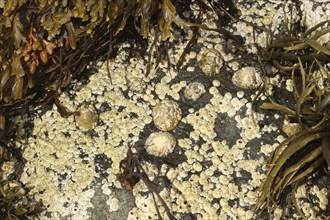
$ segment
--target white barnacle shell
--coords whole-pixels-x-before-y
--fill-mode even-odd
[[[284,125],[283,125],[282,129],[284,133],[288,136],[294,135],[295,134],[301,131],[302,129],[301,125],[298,123],[289,123]]]
[[[261,75],[259,71],[256,68],[252,67],[243,67],[243,68],[235,72],[232,78],[232,82],[237,86],[244,89],[255,89],[259,87],[261,85],[262,81]]]
[[[219,73],[221,68],[223,65],[223,60],[222,60],[220,52],[214,49],[207,48],[203,48],[199,54],[198,53],[197,60],[199,65],[201,69],[206,75],[210,76],[214,76]]]
[[[182,112],[179,106],[176,102],[169,100],[163,100],[155,105],[152,112],[152,115],[154,123],[157,128],[162,131],[169,131],[174,129],[178,124],[182,117]]]
[[[135,77],[131,77],[133,78],[129,79],[128,86],[129,89],[136,92],[143,92],[146,88],[147,85],[146,84],[142,78]]]
[[[173,152],[176,145],[176,140],[175,138],[171,133],[167,132],[161,132],[163,131],[159,132],[151,133],[149,137],[147,139],[145,143],[145,147],[148,154],[160,157],[164,157]]]
[[[96,111],[94,107],[92,106],[87,107],[86,105],[79,110],[79,115],[78,115],[75,117],[78,127],[88,130],[92,129],[96,123],[98,119],[98,116]]]
[[[205,88],[203,84],[199,82],[192,82],[185,88],[184,92],[184,96],[188,99],[195,101],[199,98],[200,98],[203,93],[205,93]]]

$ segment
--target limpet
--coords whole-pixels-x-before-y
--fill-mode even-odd
[[[261,75],[259,71],[256,68],[252,67],[244,67],[239,70],[235,72],[232,78],[232,82],[237,86],[244,89],[255,89],[259,87],[261,85],[262,81]]]
[[[152,113],[153,121],[155,125],[159,130],[164,131],[169,131],[174,129],[178,124],[182,117],[182,112],[179,106],[176,102],[169,100],[166,99],[156,104],[153,109]]]
[[[78,115],[75,117],[78,127],[83,128],[81,129],[89,130],[93,128],[96,123],[98,119],[98,115],[94,107],[90,106],[89,107],[85,106],[79,110],[79,115]]]
[[[147,139],[145,143],[145,147],[148,154],[160,157],[164,157],[173,152],[176,145],[176,139],[171,133],[167,132],[161,132],[163,131],[159,132],[151,133],[149,137]]]
[[[198,53],[197,60],[199,65],[201,69],[206,75],[210,76],[214,76],[219,73],[221,68],[223,65],[223,61],[220,54],[217,50],[208,48],[203,48],[199,54]]]
[[[195,101],[200,98],[203,93],[205,93],[205,88],[203,84],[199,82],[192,82],[185,88],[184,93],[185,98],[189,99],[193,101]]]

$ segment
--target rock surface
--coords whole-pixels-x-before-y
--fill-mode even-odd
[[[267,216],[254,216],[252,209],[258,195],[258,188],[266,173],[265,161],[274,148],[284,139],[284,134],[281,130],[284,119],[282,114],[257,110],[254,114],[257,125],[253,124],[251,108],[253,100],[258,91],[254,89],[245,90],[233,85],[231,76],[245,66],[258,66],[257,59],[252,55],[257,52],[256,44],[264,47],[266,39],[264,33],[257,33],[254,41],[252,28],[241,22],[234,22],[230,28],[234,33],[243,37],[248,49],[244,54],[236,54],[226,50],[226,40],[212,31],[201,30],[200,38],[187,57],[180,70],[167,69],[167,65],[160,63],[158,69],[145,76],[147,66],[146,59],[131,59],[127,43],[119,46],[117,59],[110,62],[112,85],[108,76],[106,62],[98,62],[97,71],[84,82],[78,84],[67,94],[62,94],[60,102],[70,109],[76,109],[84,103],[89,102],[95,105],[99,118],[93,129],[88,131],[77,128],[74,117],[62,118],[55,107],[43,115],[35,114],[34,117],[16,120],[32,125],[19,135],[27,163],[21,181],[31,188],[37,200],[42,200],[46,208],[41,219],[103,219],[158,219],[152,198],[142,180],[137,184],[132,192],[123,191],[120,184],[116,179],[116,174],[120,172],[119,165],[121,160],[125,158],[129,142],[136,151],[147,157],[144,147],[145,141],[150,134],[162,130],[171,130],[177,140],[178,147],[174,149],[174,153],[160,159],[152,156],[143,166],[151,180],[157,183],[160,194],[178,219],[267,219]],[[281,1],[235,1],[242,14],[241,18],[251,22],[269,27],[274,34],[278,33],[284,20]],[[323,219],[320,213],[326,212],[329,204],[326,192],[327,184],[311,187],[304,185],[298,187],[296,196],[305,215],[310,219]],[[182,119],[178,117],[175,126],[163,128],[153,124],[153,107],[164,100],[176,101],[182,110]],[[301,4],[302,16],[294,9],[292,18],[309,17],[307,25],[311,25],[330,15],[328,4],[304,0]],[[218,64],[207,69],[213,71],[207,75],[201,72],[201,63],[197,57],[204,47],[221,52],[221,61],[217,57],[213,61]],[[187,85],[194,82],[201,83],[206,91],[193,102],[184,97],[184,91]],[[175,46],[169,55],[177,60],[186,45],[172,37],[171,41]],[[275,88],[288,86],[276,76],[272,76],[270,80]],[[292,214],[292,219],[300,219],[297,215]],[[211,20],[207,25],[216,26]],[[167,216],[161,207],[161,215]],[[126,79],[135,79],[129,83]]]

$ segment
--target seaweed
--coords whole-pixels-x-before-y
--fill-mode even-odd
[[[38,210],[39,204],[29,201],[26,196],[26,190],[24,189],[22,184],[16,181],[5,181],[1,180],[0,183],[0,218],[5,220],[18,219],[36,219],[35,217],[39,211]]]
[[[288,199],[291,191],[293,203],[298,213],[305,219],[306,219],[297,202],[295,196],[296,187],[305,182],[317,171],[324,168],[329,170],[330,166],[330,146],[329,144],[330,132],[329,110],[328,105],[330,99],[329,80],[329,72],[325,68],[323,63],[330,63],[329,45],[322,44],[317,41],[320,37],[330,32],[328,26],[330,21],[328,20],[318,24],[301,34],[294,35],[288,28],[271,41],[267,47],[262,49],[260,54],[259,61],[265,76],[265,82],[263,88],[268,97],[268,101],[262,103],[259,107],[262,109],[279,111],[285,114],[289,121],[299,123],[303,130],[288,137],[276,147],[270,156],[267,163],[268,167],[268,171],[264,181],[260,188],[260,194],[254,209],[258,214],[266,209],[272,219],[271,215],[274,207],[280,206],[285,209],[282,215],[283,218],[289,206]],[[267,93],[268,89],[266,66],[271,64],[278,69],[284,78],[293,80],[293,89],[292,96],[295,101],[294,108],[278,103]],[[284,26],[290,26],[285,23]]]
[[[164,208],[168,218],[171,220],[177,220],[172,214],[169,207],[164,200],[160,195],[156,188],[156,183],[152,182],[149,178],[146,172],[141,164],[142,160],[138,153],[133,153],[130,145],[129,147],[126,156],[120,163],[120,168],[123,169],[123,173],[116,174],[117,179],[121,184],[122,188],[127,190],[132,191],[135,185],[141,180],[143,181],[152,196],[154,203],[159,219],[164,220],[160,213],[156,198],[158,199],[161,204]]]

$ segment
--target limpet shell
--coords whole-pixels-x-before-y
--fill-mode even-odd
[[[232,78],[232,82],[237,86],[244,89],[255,89],[259,87],[261,85],[262,81],[261,75],[259,71],[256,68],[252,67],[244,67],[239,70],[235,72]]]
[[[193,101],[195,101],[200,98],[202,94],[206,92],[204,85],[202,83],[198,82],[195,82],[191,83],[185,88],[184,93],[185,98],[189,99]]]
[[[145,143],[145,147],[148,154],[160,157],[164,157],[173,152],[176,145],[176,139],[171,133],[167,132],[156,132],[150,134]]]
[[[79,115],[78,115],[75,117],[78,127],[83,128],[81,129],[89,130],[93,128],[96,123],[98,119],[98,115],[94,107],[90,106],[89,107],[85,106],[79,110]]]
[[[218,50],[207,48],[203,48],[197,57],[197,61],[201,69],[206,75],[210,76],[214,76],[219,73],[221,68],[223,65],[223,60],[222,60],[220,52],[216,51]]]
[[[179,106],[176,102],[169,100],[163,100],[155,105],[152,112],[152,115],[154,123],[157,128],[162,131],[169,131],[174,129],[178,124],[182,117],[182,112]]]

